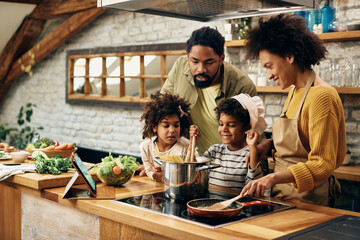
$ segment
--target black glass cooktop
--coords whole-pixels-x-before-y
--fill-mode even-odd
[[[188,213],[186,205],[187,201],[171,199],[167,197],[166,191],[164,192],[160,192],[114,200],[113,201],[123,204],[125,204],[160,214],[172,217],[188,222],[212,228],[218,228],[235,222],[248,220],[252,218],[262,216],[271,213],[285,210],[295,208],[295,206],[271,201],[275,206],[253,206],[244,210],[237,216],[230,218],[200,218]],[[207,198],[213,198],[230,199],[236,195],[213,190],[209,190]],[[256,200],[257,199],[244,197],[238,201],[243,202]]]

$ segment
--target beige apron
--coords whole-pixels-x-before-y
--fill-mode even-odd
[[[315,79],[316,75],[314,71],[312,71],[309,78],[304,91],[303,96],[293,120],[289,119],[285,116],[293,96],[294,92],[293,92],[291,97],[285,110],[281,115],[279,119],[275,121],[272,127],[273,140],[276,151],[274,154],[274,162],[275,160],[274,172],[286,171],[288,167],[299,162],[306,162],[308,159],[308,153],[301,142],[298,131],[298,118],[307,94]],[[294,200],[314,204],[327,206],[332,204],[336,198],[340,195],[340,184],[333,175],[328,180],[309,191],[298,193],[290,183],[284,184],[278,184],[272,187],[272,197],[279,197],[284,200]]]

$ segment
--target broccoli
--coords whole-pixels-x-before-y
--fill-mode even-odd
[[[72,169],[72,163],[71,163],[69,158],[64,158],[63,159],[61,155],[59,155],[49,158],[44,154],[39,154],[34,157],[36,170],[39,173],[48,173],[52,174],[57,175],[61,174],[61,172],[67,172],[71,167]]]
[[[48,138],[41,138],[43,139],[39,139],[34,145],[36,149],[39,149],[47,147],[51,145],[54,145],[54,141]]]

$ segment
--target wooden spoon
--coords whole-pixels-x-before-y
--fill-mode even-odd
[[[191,151],[190,158],[190,162],[195,162],[195,142],[196,138],[194,135],[191,140]]]
[[[222,210],[228,207],[234,202],[238,200],[243,196],[239,195],[235,197],[224,201],[219,202],[210,206],[204,207],[208,210]],[[246,192],[244,196],[247,195],[247,192]]]

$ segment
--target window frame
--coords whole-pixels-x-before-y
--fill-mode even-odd
[[[161,88],[167,78],[166,60],[167,56],[182,55],[186,55],[186,47],[185,43],[169,43],[167,44],[135,45],[129,46],[83,49],[67,50],[66,65],[67,74],[66,83],[66,102],[70,104],[93,105],[102,105],[111,106],[138,107],[150,100],[146,97],[145,80],[155,78],[161,80]],[[120,63],[120,76],[114,76],[120,78],[119,91],[119,96],[114,96],[106,95],[106,78],[110,77],[106,73],[106,57],[119,57]],[[90,78],[96,76],[89,76],[89,59],[100,57],[102,58],[102,74],[96,77],[101,79],[101,95],[90,95]],[[125,69],[124,58],[128,56],[132,57],[135,56],[140,56],[140,74],[136,76],[125,76],[124,73]],[[160,56],[160,75],[146,75],[145,70],[144,59],[146,55]],[[139,79],[139,96],[125,96],[125,79],[127,77]],[[75,59],[85,58],[85,76],[74,76],[74,69]],[[74,86],[74,77],[85,77],[84,88],[84,93],[75,93]]]

